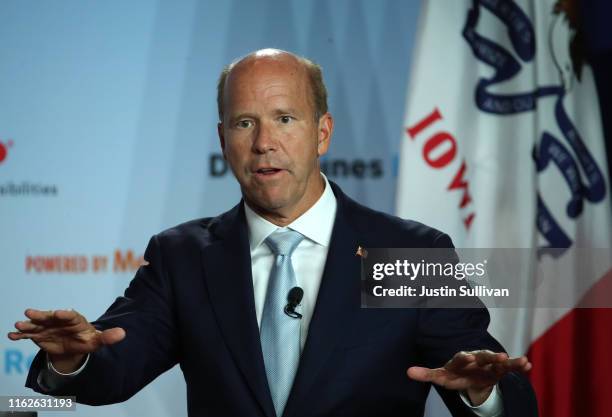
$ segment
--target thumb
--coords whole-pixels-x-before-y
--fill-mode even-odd
[[[415,367],[411,367],[407,370],[407,374],[411,379],[422,382],[428,382],[432,381],[434,376],[434,372],[431,368],[421,367],[413,366]]]
[[[100,336],[100,340],[103,345],[111,345],[116,343],[122,340],[126,337],[126,333],[124,329],[119,327],[108,329],[101,332]]]

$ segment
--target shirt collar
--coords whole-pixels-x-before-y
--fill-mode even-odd
[[[330,241],[336,212],[337,204],[336,199],[325,175],[321,173],[325,182],[325,188],[322,194],[315,204],[286,227],[296,231],[318,244],[324,246],[328,246]],[[270,222],[262,217],[250,208],[245,201],[244,205],[249,234],[249,238],[250,250],[252,251],[262,244],[267,237],[278,229],[285,229]]]

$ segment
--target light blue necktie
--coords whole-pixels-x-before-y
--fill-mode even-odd
[[[300,320],[289,316],[284,313],[284,308],[287,304],[289,291],[298,284],[291,261],[291,255],[304,236],[297,232],[290,230],[286,232],[274,232],[265,241],[275,256],[269,279],[260,328],[260,336],[267,378],[277,416],[282,416],[294,379],[299,362],[300,354]]]

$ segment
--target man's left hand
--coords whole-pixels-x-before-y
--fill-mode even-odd
[[[528,372],[531,368],[531,364],[526,356],[511,358],[505,353],[497,353],[487,350],[478,350],[467,352],[459,352],[441,368],[412,367],[408,369],[407,374],[411,379],[423,382],[431,382],[447,389],[465,391],[474,407],[482,404],[489,396],[493,388],[504,375],[509,372]]]

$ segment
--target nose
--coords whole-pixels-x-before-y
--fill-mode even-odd
[[[263,154],[272,151],[276,150],[277,144],[273,127],[268,123],[263,121],[258,124],[253,141],[252,148],[254,153]]]

